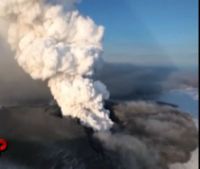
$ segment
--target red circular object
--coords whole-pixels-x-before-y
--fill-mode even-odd
[[[4,139],[0,139],[0,152],[2,152],[6,150],[8,146],[8,142]]]

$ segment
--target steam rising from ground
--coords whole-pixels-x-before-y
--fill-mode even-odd
[[[101,62],[102,45],[101,45],[104,29],[102,26],[96,26],[95,24],[90,18],[81,16],[78,11],[74,10],[74,0],[56,0],[52,1],[46,0],[4,0],[0,2],[0,16],[9,21],[8,41],[11,47],[16,53],[15,57],[19,65],[34,79],[39,79],[47,82],[50,89],[55,99],[60,106],[62,111],[65,116],[71,116],[75,118],[79,118],[85,125],[92,127],[96,130],[107,130],[112,126],[112,122],[109,118],[109,112],[103,108],[103,101],[109,98],[109,94],[106,88],[101,82],[92,80],[91,78],[95,71],[99,66]]]
[[[1,107],[0,112],[0,135],[12,142],[11,147],[4,153],[0,159],[0,169],[11,168],[19,169],[24,168],[31,169],[35,168],[42,169],[56,168],[93,169],[181,169],[196,169],[198,165],[198,157],[194,158],[188,163],[191,157],[191,152],[197,148],[198,142],[198,133],[193,120],[189,115],[184,113],[173,107],[163,104],[158,104],[153,102],[137,101],[131,102],[106,102],[106,106],[111,112],[111,117],[115,124],[109,132],[91,132],[85,129],[74,120],[70,118],[58,118],[60,111],[57,106],[50,106],[48,105],[34,106]],[[23,151],[19,148],[23,146]]]

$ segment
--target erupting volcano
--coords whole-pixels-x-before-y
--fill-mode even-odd
[[[103,101],[109,98],[109,93],[104,84],[99,81],[91,80],[94,73],[101,65],[102,41],[104,29],[102,26],[98,26],[88,17],[81,16],[79,12],[73,8],[74,2],[72,1],[60,0],[55,1],[43,0],[7,0],[0,2],[0,16],[6,18],[9,24],[8,39],[9,44],[16,54],[15,58],[20,66],[34,79],[39,79],[47,82],[53,96],[62,110],[63,116],[69,116],[80,119],[83,124],[93,128],[95,130],[108,130],[113,124],[109,117],[109,111],[103,108]]]

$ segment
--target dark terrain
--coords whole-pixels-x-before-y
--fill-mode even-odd
[[[9,146],[7,151],[1,154],[0,159],[0,169],[167,169],[169,164],[180,162],[187,162],[190,158],[191,152],[197,148],[198,142],[198,133],[192,118],[187,114],[180,111],[172,106],[161,103],[144,102],[125,102],[121,103],[113,102],[107,102],[105,106],[111,111],[111,119],[117,123],[113,127],[110,132],[98,133],[94,132],[90,129],[82,126],[79,121],[69,118],[62,118],[59,108],[55,105],[42,105],[28,106],[4,107],[0,108],[0,138],[5,138],[9,141]]]

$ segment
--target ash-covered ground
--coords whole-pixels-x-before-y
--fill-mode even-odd
[[[105,106],[111,111],[111,118],[116,123],[110,132],[98,133],[82,126],[79,121],[69,118],[62,118],[59,108],[55,105],[36,105],[9,107],[2,107],[0,110],[0,136],[9,140],[9,147],[7,151],[1,154],[0,161],[0,169],[168,169],[171,164],[178,163],[185,163],[190,159],[191,153],[197,148],[198,142],[198,132],[192,118],[187,114],[170,105],[152,102],[146,102],[142,101],[134,102],[114,102],[108,101]]]

